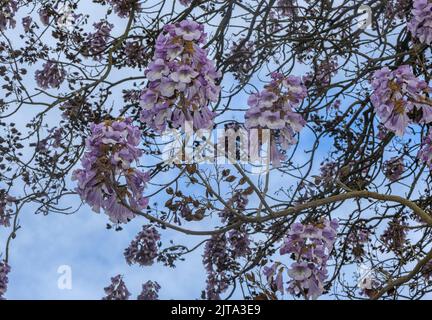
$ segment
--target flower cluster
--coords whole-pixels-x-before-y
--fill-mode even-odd
[[[52,12],[49,6],[44,6],[40,8],[38,12],[39,13],[39,17],[41,22],[44,26],[48,26],[49,25],[49,21],[52,14]]]
[[[104,288],[106,295],[102,300],[128,300],[131,294],[128,290],[123,280],[121,275],[117,275],[117,276],[111,278],[111,284],[107,287]]]
[[[299,113],[295,112],[294,108],[299,106],[307,94],[306,88],[302,83],[300,78],[293,76],[284,77],[281,73],[273,73],[271,82],[267,85],[263,91],[251,95],[248,100],[249,108],[245,116],[246,121],[245,125],[247,129],[257,128],[273,130],[271,135],[270,150],[270,159],[275,166],[279,165],[280,161],[284,159],[284,155],[278,149],[287,150],[291,144],[296,143],[295,134],[301,131],[306,122]]]
[[[427,136],[423,138],[420,151],[417,157],[423,162],[431,169],[432,169],[432,132],[430,132]]]
[[[413,4],[412,15],[412,19],[408,24],[408,28],[411,33],[422,43],[429,45],[432,43],[432,1],[428,0],[414,0]]]
[[[250,240],[248,235],[243,226],[242,228],[238,229],[231,230],[228,234],[227,239],[231,249],[231,251],[233,258],[244,257],[248,255],[251,251],[250,246]]]
[[[220,294],[227,290],[229,282],[229,279],[226,271],[231,263],[231,259],[227,249],[227,240],[225,235],[215,235],[206,243],[203,258],[203,263],[207,272],[206,289],[206,295],[208,300],[220,300]]]
[[[13,211],[5,207],[10,206],[15,199],[7,194],[5,190],[1,189],[0,190],[0,225],[1,225],[5,227],[9,227],[10,225],[10,221],[11,215]]]
[[[66,75],[66,72],[59,63],[52,61],[47,61],[43,66],[42,70],[37,70],[35,73],[35,78],[38,86],[44,89],[48,89],[49,87],[54,88],[59,88],[62,83],[65,79]]]
[[[133,9],[135,12],[139,11],[140,7],[139,1],[137,0],[108,0],[109,4],[113,7],[114,11],[119,17],[124,18],[128,17]]]
[[[201,24],[191,21],[184,20],[178,23],[166,25],[163,33],[159,35],[156,41],[155,55],[146,72],[146,76],[149,81],[147,88],[141,93],[141,120],[157,132],[163,132],[168,125],[173,128],[179,128],[184,126],[185,121],[193,121],[193,129],[210,129],[213,125],[213,119],[215,115],[208,107],[209,102],[217,101],[220,89],[216,82],[220,77],[220,72],[217,72],[212,61],[207,58],[207,51],[199,46],[205,42],[206,35]]]
[[[276,3],[277,11],[283,16],[291,17],[295,15],[297,11],[297,8],[295,2],[294,4],[294,0],[278,0]]]
[[[371,232],[370,231],[366,226],[367,225],[361,224],[363,225],[356,225],[352,227],[348,236],[347,237],[347,243],[355,259],[360,260],[364,253],[364,247],[369,241]]]
[[[6,1],[0,1],[0,3],[2,7],[0,13],[0,30],[2,31],[9,27],[11,28],[15,28],[16,24],[16,20],[14,18],[16,13],[18,9],[18,1],[14,0],[8,0]]]
[[[394,157],[384,162],[384,173],[387,178],[391,181],[393,182],[399,179],[404,171],[405,171],[405,167],[404,163],[403,158],[399,157]]]
[[[229,63],[229,67],[228,71],[232,72],[235,78],[241,82],[245,80],[250,72],[250,71],[254,69],[254,65],[255,61],[254,57],[254,53],[256,49],[255,45],[253,41],[247,41],[243,38],[241,38],[232,44],[229,54],[226,58],[226,62]]]
[[[338,169],[338,165],[336,162],[330,161],[328,162],[322,163],[320,169],[320,174],[319,176],[315,176],[315,184],[319,186],[332,186],[335,184],[335,180],[337,176]]]
[[[161,287],[160,286],[155,280],[155,282],[151,281],[147,281],[142,287],[142,291],[140,295],[137,298],[137,300],[158,300],[158,293]]]
[[[284,293],[283,272],[283,268],[282,266],[281,268],[279,263],[273,263],[270,267],[268,266],[264,266],[263,271],[263,273],[274,292],[278,291],[282,294]]]
[[[396,17],[400,19],[404,19],[406,17],[407,13],[407,9],[411,7],[411,1],[409,0],[389,0],[386,5],[386,9],[385,13],[387,18],[391,18],[392,20],[395,16]]]
[[[303,77],[303,81],[307,87],[313,84],[320,88],[326,87],[330,85],[332,77],[336,74],[339,64],[338,66],[337,58],[329,58],[331,59],[320,61],[315,67],[314,72],[309,72]]]
[[[432,92],[432,88],[428,86],[426,82],[416,78],[409,65],[402,65],[392,72],[387,66],[375,72],[373,76],[372,86],[374,90],[371,96],[371,100],[377,114],[386,128],[400,136],[404,134],[406,128],[411,122],[428,123],[432,121],[432,105],[430,100],[426,97],[426,93]],[[415,115],[421,111],[420,116]]]
[[[22,25],[25,32],[30,32],[31,30],[31,26],[33,21],[31,16],[27,16],[22,18]]]
[[[78,181],[77,191],[83,201],[89,204],[95,212],[99,212],[101,207],[114,223],[126,223],[135,216],[128,206],[134,210],[141,210],[147,206],[148,200],[143,195],[144,188],[149,180],[149,174],[132,167],[132,164],[138,160],[142,153],[138,147],[140,140],[140,129],[132,125],[132,119],[108,121],[98,124],[91,123],[91,135],[86,141],[86,151],[81,161],[83,168],[73,172],[73,179]]]
[[[407,236],[407,229],[408,225],[404,219],[395,217],[392,221],[390,221],[387,228],[381,236],[381,241],[384,243],[385,251],[390,252],[388,251],[401,252],[408,241]]]
[[[8,265],[6,261],[0,261],[0,300],[6,299],[3,297],[7,290],[8,280],[8,275],[11,269],[9,265]]]
[[[101,60],[104,52],[107,48],[110,37],[110,34],[114,26],[105,20],[102,20],[97,23],[93,24],[94,28],[95,28],[95,32],[88,35],[86,40],[83,45],[82,50],[85,55],[93,57],[94,60]]]
[[[429,260],[422,268],[421,274],[425,279],[425,280],[429,282],[432,276],[432,260]]]
[[[129,247],[125,249],[124,255],[126,260],[129,265],[136,263],[142,266],[148,266],[152,265],[154,261],[158,254],[158,242],[160,239],[160,235],[158,231],[152,225],[147,225],[143,226],[143,230],[139,232],[134,240],[130,243]]]
[[[125,43],[124,52],[126,66],[127,65],[132,67],[139,66],[145,61],[146,61],[146,52],[145,48],[141,42],[137,41],[128,41]]]
[[[280,255],[288,254],[292,254],[295,261],[287,272],[291,279],[288,289],[288,292],[292,294],[301,295],[308,299],[310,298],[315,299],[323,293],[324,289],[323,283],[327,277],[327,272],[326,265],[329,258],[329,255],[333,248],[337,233],[338,225],[337,219],[330,220],[324,220],[316,224],[307,224],[295,223],[292,225],[283,245],[280,250]]]
[[[188,6],[192,4],[191,3],[194,1],[192,0],[179,0],[180,4],[184,6]]]

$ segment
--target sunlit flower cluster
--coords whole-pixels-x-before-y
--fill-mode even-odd
[[[324,220],[319,223],[314,224],[310,223],[308,224],[294,223],[291,228],[280,250],[281,255],[291,254],[295,262],[292,263],[288,273],[291,279],[289,283],[288,292],[296,295],[300,295],[308,299],[315,299],[321,295],[324,291],[324,282],[328,276],[327,263],[330,253],[333,249],[337,234],[338,222],[335,220]]]
[[[199,46],[205,42],[206,37],[203,26],[193,21],[184,20],[175,24],[165,25],[163,33],[159,35],[156,41],[155,53],[152,61],[146,71],[146,76],[149,82],[147,88],[141,93],[141,120],[157,132],[163,132],[167,127],[178,128],[183,127],[186,121],[193,121],[193,129],[208,129],[212,127],[215,114],[209,108],[208,103],[218,101],[220,87],[217,83],[221,73],[215,70],[214,63],[207,58],[207,51]]]
[[[422,43],[429,45],[432,43],[432,1],[428,0],[413,0],[413,8],[411,12],[412,14],[412,18],[408,24],[408,28],[413,35]]]
[[[251,95],[248,100],[249,109],[247,111],[245,117],[245,124],[248,129],[258,128],[272,130],[271,134],[270,159],[273,165],[277,166],[286,157],[280,152],[287,150],[291,144],[296,143],[295,135],[300,132],[305,124],[305,121],[301,115],[294,110],[299,106],[307,94],[306,88],[302,83],[300,78],[293,76],[284,77],[281,73],[273,73],[271,82],[267,85],[263,91]]]
[[[414,122],[423,123],[430,123],[432,120],[432,102],[425,94],[432,92],[432,88],[428,86],[426,82],[417,78],[413,73],[410,66],[406,65],[402,65],[395,70],[391,70],[387,67],[382,68],[374,73],[372,82],[373,92],[371,96],[371,100],[376,112],[384,126],[389,130],[400,136],[404,134],[406,128],[409,124]],[[420,116],[416,116],[416,112],[421,112]]]
[[[147,206],[148,200],[143,195],[144,188],[149,180],[149,175],[134,167],[142,153],[138,146],[140,142],[140,130],[132,124],[132,119],[112,121],[108,120],[99,124],[90,124],[91,134],[86,141],[86,151],[81,161],[82,168],[73,172],[73,179],[78,181],[77,191],[83,201],[90,205],[96,213],[102,208],[113,223],[125,223],[132,219],[135,215],[127,206],[135,210],[140,210]]]

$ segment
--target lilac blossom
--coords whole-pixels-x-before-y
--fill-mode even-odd
[[[136,216],[131,210],[141,210],[147,206],[148,200],[143,196],[143,192],[149,179],[149,174],[136,169],[134,165],[143,153],[138,147],[140,140],[140,129],[132,125],[132,120],[128,118],[124,120],[107,121],[97,124],[91,123],[91,135],[86,141],[86,151],[81,161],[82,169],[74,170],[73,179],[78,181],[77,191],[83,201],[89,204],[96,213],[103,209],[113,223],[126,223]]]
[[[40,20],[44,26],[48,26],[49,24],[50,17],[51,15],[50,11],[50,7],[46,6],[43,6],[39,11],[39,16]]]
[[[123,280],[121,275],[117,275],[117,276],[111,278],[111,284],[107,287],[104,288],[104,289],[106,296],[101,299],[103,300],[128,300],[130,296],[131,295],[126,286]]]
[[[109,4],[113,7],[114,11],[119,17],[124,18],[128,17],[133,9],[136,12],[140,10],[140,5],[139,0],[108,0]]]
[[[387,178],[391,181],[393,182],[399,179],[405,170],[405,166],[404,163],[403,158],[399,157],[393,157],[385,162],[384,165],[384,173]]]
[[[425,137],[422,140],[420,152],[419,152],[417,157],[431,169],[432,169],[432,134],[430,131],[429,134]]]
[[[432,2],[428,0],[413,0],[412,18],[408,24],[408,30],[422,43],[429,45],[432,43]]]
[[[431,102],[425,95],[432,91],[425,81],[417,79],[408,65],[402,65],[392,72],[387,66],[375,72],[373,76],[372,86],[374,91],[371,96],[371,100],[376,112],[384,126],[389,130],[400,136],[404,134],[406,128],[411,122],[428,123],[432,122],[432,107]],[[421,119],[412,119],[408,114],[415,110],[422,110]]]
[[[151,281],[147,281],[142,287],[142,291],[140,295],[137,298],[137,300],[158,300],[158,297],[159,299],[158,293],[161,287],[155,280],[155,282]]]
[[[4,261],[0,261],[0,300],[4,300],[4,294],[6,293],[8,284],[8,275],[11,269],[7,262],[3,260]]]
[[[143,226],[143,230],[138,233],[134,240],[130,243],[129,247],[125,249],[124,255],[126,260],[129,265],[136,263],[142,266],[149,266],[153,264],[155,259],[158,254],[158,242],[160,239],[160,235],[156,228],[150,225],[145,225],[147,226]]]
[[[146,51],[144,46],[138,41],[127,41],[125,44],[124,52],[125,56],[125,61],[126,65],[131,66],[141,65],[142,61],[146,61]]]
[[[91,56],[95,60],[101,60],[104,52],[107,48],[110,37],[110,34],[114,26],[114,25],[109,23],[105,20],[102,20],[92,25],[95,27],[95,32],[88,35],[83,45],[83,49],[82,49],[87,56]]]
[[[4,189],[0,189],[0,226],[9,227],[10,225],[10,221],[13,210],[6,207],[13,205],[12,204],[15,200],[16,199],[8,195]]]
[[[163,132],[167,127],[176,128],[184,126],[185,121],[193,121],[194,129],[208,129],[212,127],[215,114],[209,109],[208,104],[217,101],[220,89],[217,83],[221,73],[215,70],[214,63],[207,58],[207,51],[199,46],[206,41],[203,26],[193,21],[184,20],[175,24],[165,25],[163,33],[158,36],[154,56],[146,71],[146,75],[149,81],[148,86],[143,91],[141,97],[141,121],[157,132]]]
[[[220,300],[220,294],[226,291],[228,287],[229,279],[226,272],[231,262],[231,258],[228,252],[227,245],[227,240],[225,235],[215,235],[209,240],[208,240],[205,246],[203,258],[203,263],[207,272],[206,289],[206,295],[209,300]]]
[[[287,150],[291,144],[296,143],[295,135],[304,127],[305,121],[301,115],[296,112],[294,108],[298,107],[307,94],[306,88],[302,83],[300,78],[293,76],[284,77],[281,73],[273,73],[271,82],[265,86],[263,91],[251,95],[248,100],[249,109],[247,111],[245,117],[246,121],[245,124],[246,128],[251,129],[257,128],[264,129],[271,129],[270,146],[270,161],[277,167],[284,158],[284,155],[280,152]]]
[[[276,3],[276,8],[278,12],[279,12],[281,16],[291,17],[295,15],[297,12],[296,1],[294,0],[278,0]]]
[[[66,71],[62,67],[60,63],[52,61],[47,61],[43,66],[42,70],[37,70],[35,73],[35,78],[38,86],[44,89],[53,88],[59,88],[65,79],[66,75]]]
[[[31,16],[27,16],[23,18],[22,19],[22,24],[25,32],[30,32],[31,28],[31,25],[33,21]]]
[[[353,255],[356,260],[360,260],[364,253],[364,246],[369,242],[371,233],[369,229],[364,225],[355,225],[350,231],[350,232],[347,237],[347,243],[351,250]]]
[[[384,245],[385,251],[390,252],[388,251],[401,252],[408,241],[407,236],[407,229],[408,225],[403,218],[396,217],[391,221],[390,221],[386,229],[383,233],[380,238]]]
[[[292,224],[289,232],[280,250],[280,255],[291,254],[295,261],[290,267],[288,271],[291,280],[287,289],[289,293],[303,296],[307,299],[316,299],[324,292],[324,282],[327,277],[327,262],[336,240],[338,222],[335,220],[324,220],[315,224],[306,224],[296,223]]]
[[[10,0],[6,1],[2,1],[1,5],[2,7],[0,11],[0,31],[2,31],[8,28],[15,28],[16,24],[16,20],[14,18],[16,13],[18,9],[18,1],[14,0]]]
[[[324,88],[329,86],[331,82],[332,77],[336,75],[338,66],[337,58],[328,58],[330,59],[319,61],[313,71],[309,72],[303,77],[303,81],[307,87],[311,86],[313,84],[319,88]]]

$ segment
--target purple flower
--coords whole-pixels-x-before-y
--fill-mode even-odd
[[[403,65],[392,71],[386,67],[379,70],[374,73],[372,83],[373,92],[371,96],[371,100],[376,112],[384,126],[389,130],[400,136],[404,134],[406,128],[411,122],[428,123],[432,121],[432,107],[426,94],[432,90],[424,81],[417,79],[408,65]],[[415,109],[421,110],[421,119],[411,119],[409,113]]]
[[[103,300],[128,300],[130,296],[131,295],[126,286],[123,280],[121,275],[117,275],[117,276],[111,278],[111,283],[108,287],[104,288],[104,289],[106,296],[101,299]]]
[[[293,263],[288,271],[288,274],[293,280],[298,281],[302,281],[308,278],[312,275],[312,271],[311,270],[306,262],[301,262],[303,263]]]
[[[0,189],[0,226],[9,227],[10,225],[10,220],[13,213],[12,209],[7,208],[7,206],[11,206],[15,199],[7,194],[6,190],[2,189]]]
[[[169,68],[168,67],[165,63],[163,59],[157,59],[151,63],[148,67],[146,74],[147,79],[152,82],[160,79],[164,76],[167,76],[169,72]]]
[[[54,88],[59,88],[62,83],[65,79],[66,75],[66,71],[61,67],[60,63],[52,61],[47,61],[43,66],[42,70],[37,70],[35,73],[35,78],[38,86],[44,89],[48,89],[49,87]]]
[[[97,23],[93,24],[96,31],[94,33],[90,33],[87,37],[83,44],[82,49],[84,55],[92,57],[95,60],[101,60],[103,56],[104,51],[107,49],[111,31],[114,26],[105,20],[102,20]]]
[[[128,17],[133,9],[136,12],[140,10],[140,5],[139,0],[108,0],[108,1],[111,5],[113,7],[114,11],[119,17],[124,18]]]
[[[278,166],[280,162],[285,158],[281,151],[287,150],[291,144],[296,143],[295,134],[301,131],[305,124],[303,117],[294,111],[294,107],[298,107],[307,94],[306,88],[302,83],[300,78],[293,76],[284,77],[282,74],[273,73],[271,82],[259,93],[252,94],[248,99],[249,108],[245,115],[245,126],[249,129],[259,128],[272,130],[271,135],[270,159],[274,166]]]
[[[159,133],[163,132],[168,125],[176,129],[184,126],[185,121],[193,121],[193,129],[208,129],[212,127],[215,114],[209,110],[208,103],[217,101],[220,89],[216,83],[221,76],[220,72],[216,71],[213,62],[208,59],[206,50],[202,49],[199,45],[206,38],[202,26],[192,21],[184,20],[175,24],[165,25],[163,33],[159,35],[156,41],[155,51],[153,59],[146,71],[146,75],[149,81],[141,96],[141,104],[142,108],[140,120],[148,126]]]
[[[130,243],[129,247],[125,249],[124,255],[126,260],[129,265],[136,263],[141,266],[148,266],[153,265],[154,261],[158,254],[158,244],[157,244],[160,239],[160,235],[158,231],[154,227],[150,225],[143,226],[143,231],[138,233],[134,240]]]
[[[197,23],[193,21],[183,20],[175,27],[175,33],[177,36],[181,36],[184,40],[189,41],[197,41],[201,39],[202,35],[202,27]]]
[[[227,249],[227,240],[225,235],[215,235],[209,240],[208,240],[205,246],[203,258],[203,263],[207,272],[206,291],[207,298],[213,300],[220,300],[220,294],[227,290],[229,281],[225,271],[232,261]]]
[[[89,204],[96,213],[102,208],[113,223],[126,223],[136,216],[132,210],[140,210],[146,207],[148,201],[143,195],[146,185],[150,178],[148,174],[134,168],[133,167],[143,152],[138,148],[141,134],[139,128],[132,126],[132,119],[108,121],[98,124],[91,124],[91,135],[86,141],[86,151],[81,161],[83,168],[73,171],[73,179],[78,181],[77,193],[81,196],[82,200]]]
[[[8,275],[11,269],[7,262],[3,260],[4,261],[0,261],[0,300],[6,299],[4,297],[5,292],[6,294],[8,283]]]
[[[403,158],[399,157],[394,157],[389,160],[387,160],[384,164],[384,173],[387,178],[392,182],[398,180],[401,176],[404,171],[405,171],[405,167],[404,163]]]
[[[319,223],[305,225],[297,223],[292,224],[289,232],[280,250],[280,255],[292,254],[295,261],[288,270],[288,274],[292,280],[289,283],[288,292],[296,295],[300,294],[307,298],[315,299],[323,293],[324,287],[323,283],[327,277],[327,272],[326,265],[335,242],[337,233],[338,221],[334,219],[332,221],[324,220]]]
[[[422,43],[429,45],[432,43],[432,2],[427,0],[413,0],[412,19],[408,24],[408,28],[411,33]]]
[[[137,298],[137,300],[158,300],[158,293],[161,287],[155,280],[155,282],[151,281],[147,281],[142,287],[142,291],[140,295]]]
[[[8,27],[13,28],[15,28],[16,24],[16,20],[14,18],[16,13],[18,9],[18,1],[14,0],[10,0],[6,1],[2,1],[1,5],[2,7],[0,11],[0,30],[2,31],[8,28]]]

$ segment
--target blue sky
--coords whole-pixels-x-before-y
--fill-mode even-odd
[[[107,216],[104,214],[97,214],[84,204],[78,212],[72,215],[50,214],[48,216],[34,215],[34,207],[27,205],[20,215],[21,228],[11,246],[10,264],[12,268],[9,287],[6,297],[10,299],[99,299],[104,295],[103,288],[109,284],[112,276],[122,273],[133,298],[140,293],[142,283],[151,280],[159,282],[162,287],[160,294],[161,299],[198,299],[205,286],[205,273],[201,260],[202,249],[190,254],[186,262],[178,262],[176,268],[171,269],[158,264],[148,267],[128,266],[122,253],[146,221],[142,218],[137,218],[125,225],[122,231],[106,230]],[[70,266],[72,271],[72,290],[59,290],[57,283],[60,276],[56,270],[63,265]],[[167,244],[169,240],[191,246],[203,239],[198,237],[186,237],[175,232],[163,232],[163,242]],[[302,162],[307,158],[303,151],[310,148],[313,136],[307,129],[301,135],[301,145],[295,158],[298,162]],[[321,141],[321,146],[316,154],[314,168],[317,173],[321,161],[327,156],[328,147],[325,141]],[[273,173],[271,187],[275,190],[282,185],[286,187],[290,185],[290,180]],[[28,110],[23,110],[17,115],[18,123],[24,132],[25,120],[34,114]],[[234,107],[246,107],[247,95],[239,94],[232,102]],[[81,202],[77,196],[65,199],[61,205],[77,207]],[[93,4],[86,11],[92,13],[93,21],[102,17],[98,10],[99,6]],[[124,28],[125,20],[111,17],[111,21],[115,22],[117,34]],[[30,88],[35,85],[32,75],[37,67],[31,67],[28,76],[25,80]],[[112,71],[111,80],[120,79],[129,72],[125,71]],[[194,224],[195,229],[208,230],[210,226],[205,222]],[[302,75],[307,71],[305,65],[293,71],[294,75]],[[50,116],[53,123],[58,123],[59,112],[55,112]],[[8,231],[0,228],[0,240],[4,240]],[[224,85],[226,89],[230,87],[232,79],[226,78]],[[113,101],[121,101],[119,91],[114,97]],[[17,185],[14,190],[18,195],[23,186]],[[15,32],[13,40],[19,43],[18,36],[19,32]],[[254,81],[258,88],[263,87],[256,77]],[[169,173],[162,178],[168,181],[173,173]],[[348,204],[339,211],[343,215],[343,208],[348,208],[353,204]],[[150,199],[150,203],[158,200],[158,197]],[[237,113],[236,120],[242,120]],[[265,79],[264,74],[259,76]],[[252,204],[257,202],[251,199]]]

